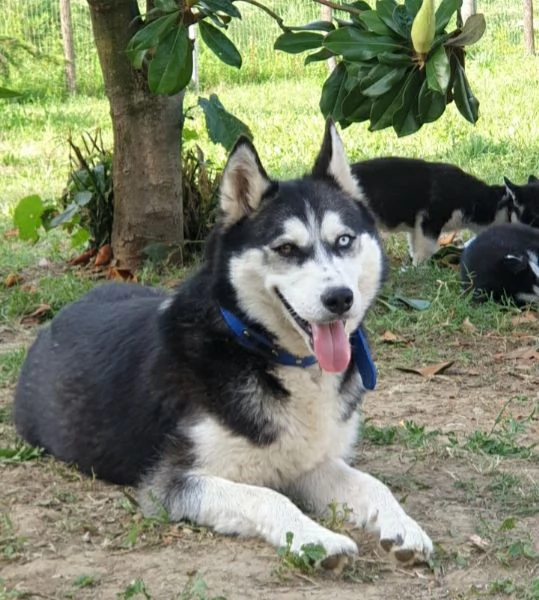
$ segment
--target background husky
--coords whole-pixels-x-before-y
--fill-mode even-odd
[[[492,227],[478,235],[464,250],[461,257],[461,278],[465,289],[472,289],[475,297],[480,300],[490,297],[498,301],[511,297],[519,306],[531,302],[539,302],[539,229],[524,225],[513,224]]]
[[[508,191],[511,195],[518,219],[522,223],[539,228],[539,181],[534,175],[530,175],[526,185],[517,185],[513,183],[506,177],[503,178]]]
[[[445,230],[468,229],[478,232],[493,224],[511,221],[513,210],[513,197],[503,185],[489,185],[453,165],[416,159],[395,157],[385,157],[354,163],[351,167],[363,196],[362,200],[372,212],[380,229],[391,232],[408,231],[410,253],[414,266],[427,259],[437,250],[440,233]],[[535,194],[539,197],[539,186]]]
[[[404,562],[423,560],[433,552],[431,540],[380,481],[349,466],[359,426],[357,407],[365,387],[370,387],[368,348],[350,344],[348,336],[358,328],[381,285],[386,265],[371,215],[357,200],[358,191],[334,125],[328,124],[321,151],[310,176],[282,183],[269,180],[250,141],[241,139],[231,153],[220,185],[220,219],[214,229],[205,264],[170,297],[140,286],[116,285],[99,288],[62,310],[40,334],[29,352],[16,389],[14,412],[16,428],[27,441],[110,482],[138,484],[141,507],[146,515],[165,509],[173,520],[187,518],[225,533],[261,536],[275,546],[284,545],[288,531],[294,532],[292,549],[299,552],[305,543],[322,543],[329,555],[354,554],[358,548],[351,538],[329,531],[302,513],[288,497],[295,498],[321,515],[332,500],[348,504],[350,521],[379,536],[382,547]]]

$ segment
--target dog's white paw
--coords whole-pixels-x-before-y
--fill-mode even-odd
[[[327,557],[347,555],[350,556],[358,553],[358,549],[356,544],[352,539],[347,536],[333,532],[319,525],[313,521],[312,523],[303,528],[299,531],[292,531],[293,536],[290,551],[301,555],[303,546],[310,544],[319,545],[323,546]],[[282,545],[286,545],[286,534],[285,539]]]
[[[433,545],[431,539],[419,525],[403,511],[378,514],[377,524],[379,529],[380,544],[385,551],[389,553],[398,561],[405,564],[411,564],[425,562],[433,555]]]

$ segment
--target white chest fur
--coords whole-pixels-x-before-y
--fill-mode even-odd
[[[256,398],[253,403],[254,407],[264,404],[277,432],[276,440],[269,445],[260,446],[224,427],[214,417],[206,416],[189,430],[188,434],[194,446],[195,462],[195,471],[200,474],[215,475],[235,481],[283,489],[301,473],[310,470],[326,458],[349,457],[357,437],[360,417],[356,411],[349,420],[343,421],[344,400],[339,393],[340,377],[320,371],[317,365],[307,369],[283,367],[279,370],[280,378],[291,396],[283,402],[272,398]]]

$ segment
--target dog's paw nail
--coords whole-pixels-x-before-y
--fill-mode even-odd
[[[351,557],[346,554],[339,554],[330,556],[322,560],[320,564],[323,569],[332,571],[337,574],[341,573],[346,566],[351,563]]]
[[[393,547],[396,541],[388,539],[384,539],[380,541],[381,548],[382,547],[386,552],[390,552]]]
[[[409,563],[415,560],[417,554],[413,550],[409,549],[402,549],[394,551],[395,558],[400,562],[405,563]]]

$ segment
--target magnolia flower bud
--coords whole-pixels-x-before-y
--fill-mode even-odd
[[[425,58],[432,46],[435,35],[435,13],[434,0],[423,0],[422,4],[415,17],[411,29],[411,38],[415,52]]]

